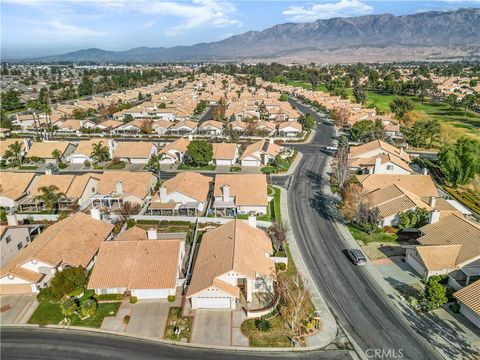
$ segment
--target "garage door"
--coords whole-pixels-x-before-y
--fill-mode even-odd
[[[220,309],[230,309],[231,307],[231,298],[229,297],[194,297],[196,298],[192,298],[192,308],[195,309],[203,308]]]
[[[8,294],[32,294],[32,285],[30,284],[9,284],[5,285],[0,285],[0,293],[1,295]]]
[[[260,166],[259,161],[253,160],[242,160],[242,166]]]
[[[139,289],[133,290],[132,288],[132,296],[137,296],[138,299],[158,299],[167,298],[169,294],[169,289],[145,289],[137,290]]]

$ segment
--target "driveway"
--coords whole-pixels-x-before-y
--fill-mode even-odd
[[[404,257],[392,257],[383,263],[379,263],[375,265],[380,272],[384,278],[391,286],[395,287],[401,285],[411,285],[417,283],[421,283],[422,281],[421,277],[416,274],[413,268],[408,264],[404,261]]]
[[[231,346],[232,319],[232,314],[231,310],[198,309],[196,312],[193,324],[192,337],[192,343],[210,345]]]
[[[142,300],[133,305],[129,304],[132,309],[131,314],[131,318],[127,327],[126,332],[150,337],[163,338],[167,321],[170,305],[166,299],[159,300]]]
[[[36,295],[29,294],[27,295],[8,295],[0,296],[0,306],[1,310],[0,317],[0,324],[18,324],[27,323],[32,314],[38,305],[36,299]]]

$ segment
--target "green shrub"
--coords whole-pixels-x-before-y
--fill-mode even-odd
[[[453,304],[450,307],[452,311],[452,312],[457,313],[461,312],[460,311],[461,306],[457,302]]]
[[[91,163],[88,159],[83,162],[85,163],[83,163],[86,168],[90,168],[91,167]]]
[[[134,219],[128,219],[127,222],[127,228],[131,228],[131,227],[135,226],[136,223]]]
[[[275,257],[286,257],[286,255],[284,251],[278,251],[275,253]]]
[[[125,315],[123,319],[123,322],[126,324],[128,324],[130,320],[131,316],[129,315]]]
[[[255,322],[255,326],[259,331],[266,332],[270,330],[271,328],[271,323],[267,320],[263,318],[259,319],[256,319]]]
[[[119,300],[119,301],[123,300],[123,295],[121,294],[96,294],[92,296],[99,301],[106,300],[104,301],[115,300]]]
[[[88,300],[83,301],[80,306],[80,313],[83,318],[90,318],[90,317],[94,316],[97,310],[97,302],[93,299],[86,299]]]
[[[65,169],[67,166],[67,164],[63,163],[59,163],[58,166],[59,169]]]
[[[78,297],[83,294],[84,290],[84,289],[85,288],[82,287],[78,288],[74,290],[68,294],[71,297]]]
[[[47,288],[42,288],[37,295],[37,301],[41,303],[58,301],[59,300],[55,295],[52,290],[51,287],[45,287]]]
[[[37,296],[38,302],[58,301],[64,296],[70,293],[79,288],[85,287],[87,280],[85,274],[85,270],[81,267],[69,267],[61,271],[57,272],[51,281],[50,286],[41,290]]]
[[[175,295],[169,295],[167,298],[168,302],[172,303],[174,302],[176,298]]]
[[[0,209],[0,221],[7,221],[7,213],[5,209]]]
[[[131,296],[130,301],[131,304],[133,304],[137,303],[138,299],[136,296]]]
[[[287,265],[284,263],[278,263],[277,265],[279,269],[279,270],[284,271],[286,270]]]

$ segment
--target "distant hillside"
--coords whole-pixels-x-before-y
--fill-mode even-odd
[[[185,46],[149,48],[145,47],[137,48],[126,51],[106,51],[99,49],[87,49],[60,55],[43,57],[29,60],[38,61],[87,61],[110,62],[197,61],[246,61],[275,60],[279,61],[320,62],[377,61],[435,59],[458,57],[480,56],[480,9],[471,8],[447,12],[427,12],[403,16],[396,16],[388,14],[321,20],[309,23],[288,23],[274,26],[262,31],[250,31],[243,34],[230,37],[222,41]]]

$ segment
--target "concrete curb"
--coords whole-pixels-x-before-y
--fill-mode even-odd
[[[323,299],[320,292],[316,286],[305,263],[302,255],[299,249],[292,231],[288,231],[286,234],[287,242],[288,242],[291,255],[295,262],[295,264],[306,281],[306,285],[310,291],[311,299],[320,315],[321,313],[323,328],[321,332],[313,336],[307,338],[307,342],[314,343],[314,347],[322,348],[334,341],[338,333],[337,322],[330,310]],[[281,191],[280,203],[282,214],[282,220],[284,228],[288,228],[288,192],[284,189],[280,187],[276,187]]]
[[[299,348],[279,348],[251,347],[229,346],[207,345],[191,343],[183,343],[170,340],[161,339],[127,333],[123,333],[92,328],[69,326],[54,325],[16,324],[5,324],[0,327],[1,328],[45,329],[56,330],[58,331],[63,330],[80,331],[95,334],[101,334],[113,336],[122,337],[167,345],[179,346],[188,348],[207,349],[241,352],[276,352],[280,353],[293,352],[308,352],[317,350],[321,350],[321,347],[316,346]]]

